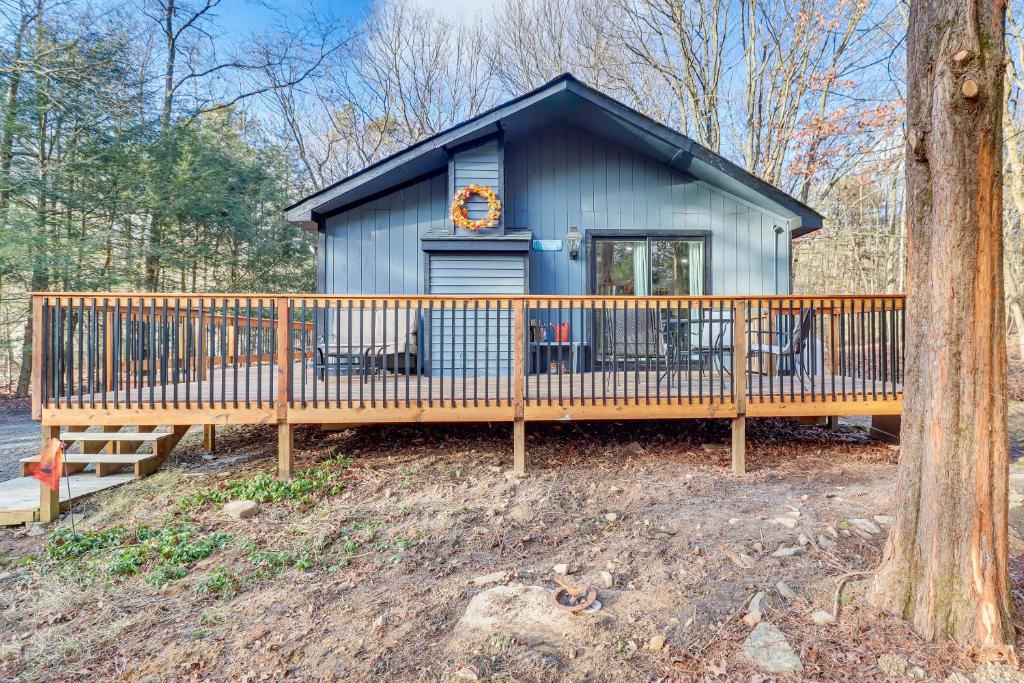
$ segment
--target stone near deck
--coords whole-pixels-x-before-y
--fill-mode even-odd
[[[881,533],[880,527],[870,520],[858,518],[848,520],[849,524],[862,531],[869,534],[876,534]]]
[[[779,517],[772,520],[771,521],[776,524],[783,526],[789,529],[795,529],[798,523],[796,519],[792,517]]]
[[[224,505],[224,511],[230,516],[235,519],[246,520],[256,516],[260,510],[259,505],[253,501],[249,500],[243,500],[239,501],[232,501]]]
[[[541,587],[516,584],[491,587],[480,592],[471,599],[463,615],[455,627],[454,641],[459,644],[486,644],[492,635],[499,634],[512,636],[531,645],[545,644],[556,646],[573,637],[586,635],[593,623],[593,617],[585,614],[573,614],[556,609],[550,602],[549,591]]]
[[[766,673],[779,673],[796,672],[802,670],[802,663],[788,642],[784,633],[771,623],[762,621],[751,632],[742,646],[742,655],[755,666]]]
[[[488,574],[479,576],[472,579],[472,584],[480,587],[496,583],[501,583],[507,580],[510,576],[508,571],[499,571]]]

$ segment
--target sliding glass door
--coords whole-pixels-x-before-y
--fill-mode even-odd
[[[629,236],[625,237],[594,237],[592,252],[593,290],[595,294],[617,296],[674,296],[701,295],[706,293],[706,243],[704,237]],[[596,343],[595,359],[602,364],[611,362],[613,366],[657,356],[659,340],[664,330],[671,329],[674,306],[663,311],[629,306],[623,310],[612,312],[596,311],[595,316]]]

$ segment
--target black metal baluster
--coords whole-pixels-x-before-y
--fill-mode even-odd
[[[95,380],[98,355],[97,338],[96,300],[94,296],[90,299],[89,320],[89,341],[87,355],[87,362],[88,366],[87,373],[87,390],[89,394],[89,402],[90,408],[95,408],[95,395],[98,384]]]
[[[484,397],[484,405],[489,407],[490,391],[490,354],[491,350],[490,341],[490,323],[492,307],[492,303],[488,302],[485,306],[484,335],[485,344],[484,365],[485,388]],[[499,398],[496,387],[500,387],[500,371],[496,371],[496,384],[495,397]],[[501,358],[497,354],[500,353],[500,318],[497,322],[499,330],[499,351],[496,352],[496,358]],[[500,361],[498,365],[500,368]]]
[[[574,389],[574,375],[578,370],[579,356],[582,355],[582,337],[580,341],[579,353],[575,352],[576,344],[573,340],[573,331],[575,330],[574,301],[570,299],[568,303],[569,332],[567,340],[570,345],[569,349],[570,351],[569,386],[569,395],[570,405],[576,405]],[[581,399],[578,403],[582,403]]]
[[[53,360],[52,345],[53,328],[52,321],[52,308],[47,297],[43,297],[41,312],[42,318],[40,322],[43,336],[40,345],[42,354],[41,365],[43,374],[40,383],[41,388],[40,403],[45,408],[50,406],[52,374],[51,364]]]
[[[435,356],[433,328],[434,322],[434,300],[430,299],[427,303],[427,316],[429,320],[428,329],[429,333],[426,338],[428,344],[427,367],[427,373],[428,395],[427,397],[428,407],[433,407],[433,378],[434,374],[433,367]],[[443,368],[443,357],[439,357],[438,360],[439,367]],[[442,319],[441,333],[443,333],[443,314]],[[443,337],[442,339],[442,349],[443,347]]]
[[[256,345],[256,379],[257,393],[256,400],[258,409],[263,407],[263,390],[262,377],[264,346],[263,341],[267,330],[272,330],[275,328],[264,325],[264,321],[263,298],[257,299],[257,322]]]
[[[300,361],[300,396],[299,403],[302,408],[306,407],[307,401],[306,358],[306,351],[305,326],[307,318],[307,303],[305,297],[301,301],[301,310],[300,319],[298,323],[299,330],[298,330]],[[293,337],[296,333],[294,320],[289,320],[289,356],[291,353],[291,349],[295,346]]]
[[[445,327],[446,305],[445,300],[440,300],[440,315],[439,354],[439,391],[440,405],[443,409],[445,403],[444,398],[445,370],[444,365],[445,361],[444,356],[446,344],[445,341]],[[454,355],[450,361],[454,367]]]
[[[817,374],[816,361],[818,336],[816,332],[817,314],[813,299],[808,302],[809,306],[809,313],[811,322],[809,326],[808,333],[809,339],[804,342],[804,353],[807,357],[808,372],[804,374],[810,374],[810,394],[812,402],[816,400],[816,392]],[[803,381],[801,385],[803,388]]]
[[[462,386],[462,394],[461,407],[467,407],[467,353],[468,349],[467,330],[467,317],[468,313],[467,302],[464,298],[461,303],[462,323],[462,339],[461,343],[462,357],[462,374],[461,378]],[[456,334],[454,324],[453,325],[453,348]],[[455,405],[453,391],[453,408]],[[453,387],[454,385],[454,371],[453,373]],[[454,302],[453,304],[453,316],[454,314]]]
[[[405,352],[404,364],[405,368],[405,406],[409,408],[411,400],[410,389],[411,370],[408,337],[413,329],[411,325],[411,302],[406,299],[404,308],[405,314],[405,328],[407,336],[406,342],[404,346]],[[417,333],[416,340],[420,337]],[[417,382],[419,377],[417,373]],[[417,359],[419,355],[417,351]],[[419,329],[417,324],[417,330]]]
[[[869,343],[867,332],[867,324],[866,303],[864,299],[860,299],[860,328],[859,332],[860,364],[860,372],[862,380],[861,385],[861,395],[863,400],[867,400],[868,358],[867,344]]]
[[[173,308],[173,323],[170,329],[171,339],[171,345],[173,349],[172,378],[173,387],[172,392],[172,400],[174,408],[179,408],[179,383],[181,380],[181,361],[180,356],[182,340],[181,335],[182,329],[181,325],[180,306],[180,299],[175,296]]]
[[[159,328],[154,331],[154,335],[159,335],[159,349],[154,348],[154,354],[159,352],[159,374],[160,390],[161,396],[160,401],[162,410],[166,408],[167,368],[167,362],[169,357],[168,344],[169,343],[166,326],[167,301],[165,297],[161,303]],[[157,317],[154,317],[154,326],[156,326]],[[154,347],[158,345],[154,343]]]
[[[381,382],[382,386],[381,397],[382,404],[386,409],[387,403],[387,389],[386,366],[387,359],[386,348],[388,341],[388,303],[387,299],[383,299],[381,303],[382,335],[380,350],[374,349],[375,365],[379,356],[380,362]],[[375,391],[372,387],[370,391]]]
[[[474,300],[473,310],[474,316],[473,335],[473,404],[476,408],[479,404],[479,389],[480,367],[478,351],[479,341],[479,300]]]
[[[332,357],[331,353],[333,348],[335,361],[334,365],[336,390],[335,395],[335,408],[341,408],[341,354],[341,301],[335,298],[334,305],[335,332],[333,345],[325,341],[324,348],[324,355],[321,360],[324,364],[324,374],[327,375],[329,366],[328,359]],[[348,355],[346,363],[349,379],[351,383],[351,357]],[[350,307],[346,307],[349,318],[349,326],[351,319]],[[351,394],[349,390],[348,402],[351,406]],[[349,346],[351,342],[351,332],[348,333]]]
[[[267,402],[270,407],[276,405],[277,399],[274,386],[277,360],[276,346],[278,318],[276,299],[270,298],[267,313],[267,320],[265,344],[265,350],[268,356],[267,368],[268,382]],[[260,388],[260,392],[257,403],[258,407],[262,407],[262,361],[258,369],[258,377]],[[264,344],[262,334],[259,342],[261,357],[264,350],[262,346]],[[263,302],[261,298],[259,307],[262,321]]]
[[[313,353],[313,363],[311,380],[312,388],[312,403],[314,408],[319,407],[319,374],[316,369],[316,349],[320,340],[320,308],[318,299],[313,299],[312,306],[313,337],[312,341]],[[303,373],[305,376],[305,358],[307,354],[305,318],[304,318],[301,338],[303,341],[302,353],[303,357]],[[324,380],[323,380],[326,387],[326,367],[325,365]]]
[[[246,332],[245,355],[246,360],[244,366],[246,371],[245,380],[245,399],[244,404],[247,409],[251,408],[251,371],[253,362],[252,359],[252,339],[253,333],[252,302],[251,298],[246,298],[245,326]]]
[[[397,408],[399,404],[399,379],[398,348],[399,344],[408,345],[408,327],[401,336],[398,333],[400,329],[399,322],[399,302],[396,298],[393,309],[394,311],[394,326],[396,339],[392,359],[393,387],[393,404]]]
[[[416,322],[418,331],[417,340],[422,340],[422,348],[429,348],[429,334],[424,335],[424,331],[429,332],[431,328],[424,319],[422,313],[422,299],[417,299]],[[422,407],[421,390],[422,385],[421,378],[421,369],[424,368],[424,359],[420,358],[419,347],[418,345],[416,359],[417,366],[416,397],[416,403],[417,407]],[[430,373],[427,367],[428,373],[428,382]],[[430,358],[429,353],[427,358]]]
[[[347,313],[347,324],[348,330],[347,339],[348,377],[347,381],[348,385],[348,407],[352,408],[353,402],[352,379],[352,369],[351,365],[353,358],[353,310],[355,303],[351,298],[348,302]],[[362,355],[359,361],[359,368],[362,375],[365,371],[364,359]],[[362,382],[360,382],[360,408],[363,405],[362,400]],[[360,325],[360,348],[362,343],[362,325]],[[362,309],[360,304],[360,320],[362,320]]]

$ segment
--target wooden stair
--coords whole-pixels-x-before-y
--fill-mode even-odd
[[[105,476],[116,473],[128,465],[133,465],[135,477],[145,476],[156,471],[170,450],[163,442],[172,440],[177,443],[174,432],[105,432],[61,432],[59,438],[70,446],[74,443],[81,443],[83,448],[81,453],[64,453],[65,473],[76,473],[89,464],[94,465],[97,476]],[[27,464],[39,462],[39,456],[35,455],[20,459],[22,477],[27,474]],[[137,453],[138,448],[144,443],[153,443],[153,453]],[[99,444],[101,448],[84,448],[86,443]]]
[[[110,425],[100,427],[98,431],[88,431],[88,426],[69,426],[62,429],[55,426],[43,425],[43,438],[59,438],[70,447],[74,444],[79,444],[79,452],[64,454],[64,476],[60,491],[53,491],[33,478],[25,476],[27,465],[40,461],[38,454],[20,459],[22,478],[0,483],[0,525],[20,523],[34,519],[45,522],[52,521],[75,499],[154,473],[189,429],[190,425],[176,425],[166,432],[156,432],[157,426],[136,426],[137,431],[121,432],[122,426]],[[139,448],[145,444],[152,444],[152,452],[138,453]],[[36,505],[26,505],[26,492],[35,491],[28,498],[37,501]],[[82,471],[90,465],[94,465],[96,477]],[[72,485],[72,479],[74,483],[70,494],[64,490],[64,481]],[[122,469],[130,466],[134,472],[121,474]]]

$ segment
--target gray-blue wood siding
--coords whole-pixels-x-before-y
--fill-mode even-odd
[[[563,239],[570,224],[582,229],[616,229],[655,233],[659,231],[711,231],[711,294],[789,292],[789,234],[779,235],[776,259],[774,225],[786,226],[785,220],[732,197],[649,158],[562,123],[535,130],[525,137],[505,137],[504,209],[507,228],[529,228],[537,239]],[[440,174],[327,219],[319,256],[321,290],[330,293],[422,293],[425,264],[418,237],[428,230],[448,227],[448,179]],[[530,253],[530,292],[537,294],[583,294],[589,291],[586,250],[573,262],[566,251]]]
[[[424,293],[423,255],[419,237],[429,230],[445,229],[448,216],[447,179],[442,173],[326,219],[325,238],[318,253],[321,291],[328,293],[371,294],[375,293],[408,294]]]
[[[452,158],[451,171],[453,175],[453,193],[471,184],[478,184],[488,186],[494,189],[500,201],[503,194],[501,178],[499,141],[491,140],[480,145],[455,153]],[[473,220],[485,219],[489,206],[487,201],[478,195],[472,195],[467,202],[467,217]],[[483,230],[483,234],[499,232],[498,228]],[[472,232],[460,229],[458,234],[466,234]]]
[[[777,259],[774,226],[787,227],[786,220],[750,205],[642,155],[569,126],[563,124],[546,127],[527,137],[505,138],[505,162],[506,228],[530,228],[536,239],[563,239],[569,226],[575,225],[585,232],[589,229],[618,230],[654,233],[661,231],[711,231],[710,293],[715,294],[752,293],[775,293],[777,277],[779,294],[789,292],[788,234],[779,235]],[[530,292],[538,294],[589,294],[587,259],[590,255],[581,250],[580,259],[571,261],[566,251],[531,253]]]

